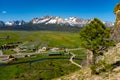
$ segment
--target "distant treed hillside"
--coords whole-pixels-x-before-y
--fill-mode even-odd
[[[81,28],[82,27],[72,26],[63,25],[51,24],[47,25],[41,24],[34,24],[28,23],[30,24],[26,24],[21,26],[22,25],[18,26],[20,25],[16,26],[12,26],[0,27],[0,30],[22,30],[25,31],[23,30],[30,31],[63,31],[76,32],[77,31],[78,32]]]
[[[67,32],[65,31],[70,32],[79,32],[81,28],[82,29],[84,27],[73,26],[65,25],[51,24],[46,24],[48,25],[42,24],[36,24],[28,23],[28,24],[13,26],[9,26],[1,27],[0,25],[0,30],[11,30],[24,31],[60,31]],[[111,27],[110,26],[110,28],[111,28]]]

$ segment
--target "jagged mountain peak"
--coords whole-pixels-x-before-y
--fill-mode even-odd
[[[37,18],[33,18],[30,22],[34,24],[42,24],[40,23],[49,24],[55,24],[64,25],[62,24],[66,25],[75,26],[83,27],[85,25],[89,24],[91,20],[86,20],[76,17],[63,18],[59,16],[43,16],[45,17]]]
[[[14,21],[15,20],[6,22],[5,21],[5,25],[8,26],[15,26],[19,25],[20,26],[25,24],[26,22],[22,20],[18,20]]]
[[[39,24],[47,25],[52,24],[58,25],[62,25],[66,26],[64,25],[71,26],[83,27],[90,23],[93,19],[83,19],[78,17],[72,16],[74,17],[63,18],[59,16],[52,16],[46,15],[48,16],[44,16],[31,19],[29,22],[26,22],[22,20],[10,21],[5,22],[1,21],[0,22],[0,26],[19,26],[29,23],[36,24],[40,25]],[[111,27],[115,25],[111,22],[103,22],[105,25]]]
[[[0,21],[0,25],[1,27],[5,26],[5,23],[2,21]]]

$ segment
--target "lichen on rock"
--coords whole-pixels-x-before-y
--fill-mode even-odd
[[[116,13],[120,8],[120,3],[117,3],[117,4],[114,9],[114,14],[116,14]]]
[[[120,40],[120,3],[119,3],[115,6],[114,11],[115,16],[116,14],[116,19],[115,24],[111,32],[111,39],[113,39],[117,44]]]

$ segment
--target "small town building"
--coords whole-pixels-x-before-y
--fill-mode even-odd
[[[11,61],[15,61],[17,59],[15,58],[10,58],[7,60]]]
[[[35,46],[33,45],[29,45],[31,46],[21,46],[19,47],[21,51],[31,50],[35,50]]]
[[[60,49],[55,47],[49,50],[53,51],[58,51]]]
[[[10,61],[14,61],[18,59],[11,55],[9,56],[8,57],[9,62]]]
[[[56,51],[55,51],[48,52],[48,55],[51,56],[58,56],[62,55],[60,52]]]
[[[4,55],[3,54],[2,50],[0,50],[0,56]]]
[[[46,51],[47,49],[47,47],[44,47],[41,49]]]

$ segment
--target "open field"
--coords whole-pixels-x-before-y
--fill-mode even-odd
[[[64,75],[71,74],[69,73],[74,72],[80,69],[80,68],[72,64],[69,60],[70,56],[69,55],[61,56],[60,57],[63,58],[69,58],[67,59],[55,59],[47,60],[39,62],[35,62],[30,65],[30,63],[17,64],[14,63],[17,63],[22,62],[35,60],[47,58],[60,58],[58,57],[60,56],[49,56],[45,54],[39,54],[35,56],[37,57],[29,58],[20,58],[16,61],[8,63],[11,64],[16,64],[14,65],[7,66],[1,67],[0,68],[0,80],[51,80],[52,78],[56,78]],[[8,43],[21,42],[25,45],[32,45],[32,44],[36,46],[42,47],[46,46],[51,47],[57,47],[62,48],[60,47],[74,48],[78,48],[80,44],[79,34],[78,33],[60,32],[50,32],[44,31],[46,32],[39,31],[35,32],[31,31],[0,31],[0,37],[1,37],[0,41],[0,45],[3,45]],[[80,49],[82,50],[73,51],[71,52],[75,53],[77,59],[78,58],[85,59],[84,49]],[[13,53],[12,51],[7,50],[6,52],[4,51],[6,54]],[[79,64],[81,64],[81,61],[79,60],[73,60]],[[6,39],[6,36],[9,36],[9,39]]]
[[[60,56],[48,56],[45,54],[46,55],[41,54],[37,54],[39,55],[36,55],[36,57],[30,58],[29,57],[25,58],[20,58],[16,61],[8,63],[8,64],[12,64],[8,66],[6,66],[0,67],[0,80],[5,80],[3,79],[8,80],[50,80],[54,78],[61,77],[59,76],[67,75],[80,69],[80,68],[76,66],[69,61],[70,55]],[[73,51],[71,52],[74,52],[76,54],[76,58],[79,58],[84,59],[85,54],[82,54],[84,51],[82,48],[81,50]],[[40,60],[41,59],[45,59],[47,60],[39,61],[31,62],[31,65],[29,62],[25,63],[21,63],[20,62],[32,61],[36,60]],[[81,60],[73,60],[79,64],[81,64]],[[62,59],[63,58],[69,58],[67,59]],[[48,60],[45,58],[49,58]],[[61,58],[61,59],[57,59],[57,58]],[[21,64],[15,64],[18,63],[19,63]],[[15,65],[12,65],[13,63]]]
[[[69,60],[45,60],[47,61],[39,62],[32,63],[32,67],[31,68],[29,63],[21,64],[13,65],[5,67],[0,67],[0,80],[52,80],[50,79],[58,77],[69,74],[74,71],[79,70],[79,67],[76,66],[70,63]]]
[[[4,44],[13,42],[17,42],[20,41],[18,42],[33,41],[31,42],[35,45],[39,45],[38,44],[42,46],[46,46],[46,45],[50,47],[67,47],[72,48],[79,47],[80,42],[79,39],[79,35],[78,33],[62,32],[55,32],[39,31],[34,32],[32,31],[0,31],[0,45],[4,45]],[[9,39],[6,39],[7,36],[9,36]]]

